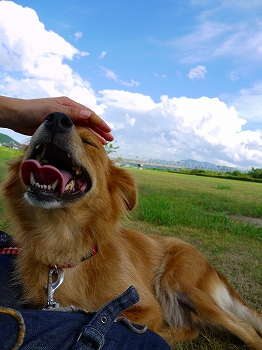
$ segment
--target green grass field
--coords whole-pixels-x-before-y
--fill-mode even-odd
[[[9,148],[2,146],[0,146],[0,184],[2,180],[6,171],[7,166],[6,163],[9,160],[19,155],[20,151]],[[6,231],[8,231],[9,224],[7,220],[5,218],[3,207],[1,200],[0,201],[0,229]]]
[[[1,181],[5,173],[6,169],[6,162],[12,158],[18,156],[20,153],[20,151],[9,148],[2,146],[0,146],[0,181]]]
[[[250,225],[243,225],[240,221],[238,224],[233,222],[229,215],[252,217],[262,217],[262,184],[258,183],[250,183],[239,181],[193,176],[149,170],[138,171],[134,168],[132,171],[137,181],[139,192],[139,205],[133,216],[135,219],[144,221],[157,225],[172,226],[181,225],[194,228],[203,229],[216,230],[222,233],[229,232],[250,237],[254,237],[262,239],[262,229],[257,229]]]
[[[139,193],[139,202],[137,207],[132,213],[129,220],[125,220],[125,225],[146,233],[179,237],[191,243],[198,248],[217,269],[226,276],[229,281],[249,305],[262,312],[262,227],[258,227],[262,216],[262,184],[214,178],[192,176],[149,170],[128,169],[136,179]],[[204,329],[198,339],[181,345],[177,344],[173,349],[186,350],[220,350],[247,349],[238,339],[227,333]],[[18,153],[2,153],[4,147],[0,147],[0,180],[5,170],[4,161]],[[5,218],[1,203],[0,210],[1,221],[0,228],[8,231],[8,223]]]
[[[262,312],[262,228],[254,225],[252,220],[257,219],[256,225],[262,217],[262,184],[215,178],[193,176],[150,170],[129,169],[137,181],[139,196],[139,202],[137,207],[133,212],[127,225],[147,233],[179,237],[196,246],[218,270],[225,275],[231,284],[245,300],[249,305]],[[219,350],[248,349],[236,337],[223,332],[215,332],[209,329],[204,329],[197,340],[180,345],[176,345],[173,349]]]

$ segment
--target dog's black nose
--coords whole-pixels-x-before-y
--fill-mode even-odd
[[[48,114],[45,118],[45,126],[53,133],[66,132],[71,131],[73,124],[72,120],[65,114],[60,112],[55,112]]]

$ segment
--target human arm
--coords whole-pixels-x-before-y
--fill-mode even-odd
[[[52,112],[61,112],[66,114],[71,118],[75,125],[79,125],[90,128],[104,145],[106,141],[112,141],[114,138],[110,132],[111,130],[109,126],[97,115],[91,110],[83,105],[76,102],[66,97],[43,98],[37,99],[23,99],[0,96],[0,127],[8,128],[20,133],[27,135],[32,135],[41,123],[43,122],[46,115]]]

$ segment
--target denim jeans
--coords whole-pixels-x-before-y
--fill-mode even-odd
[[[126,318],[117,318],[119,314],[129,307],[138,302],[139,298],[138,294],[135,288],[131,286],[121,295],[104,306],[96,313],[88,313],[82,310],[76,312],[45,310],[31,310],[22,308],[23,306],[19,301],[20,292],[18,288],[14,289],[10,283],[10,277],[13,267],[13,259],[5,256],[0,256],[0,340],[1,350],[8,350],[14,349],[29,350],[89,350],[93,349],[112,350],[125,350],[129,349],[136,350],[170,350],[168,344],[158,335],[142,326],[131,324]]]

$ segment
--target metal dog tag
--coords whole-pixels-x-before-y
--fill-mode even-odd
[[[54,267],[50,269],[48,277],[48,283],[49,284],[45,285],[45,289],[47,289],[47,302],[43,308],[44,309],[48,309],[57,308],[59,307],[59,303],[57,303],[54,299],[54,292],[62,283],[64,279],[64,271],[56,266],[54,266]],[[53,275],[55,274],[57,275],[57,279],[55,282],[51,282],[53,281]]]

